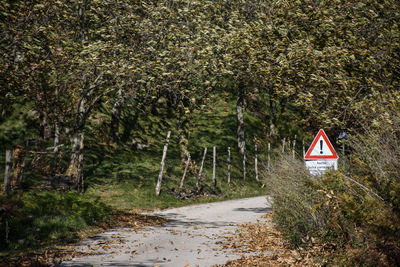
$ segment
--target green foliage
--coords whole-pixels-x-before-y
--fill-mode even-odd
[[[33,138],[37,136],[38,132],[37,133],[36,117],[34,111],[30,105],[22,105],[16,103],[10,106],[9,110],[3,110],[4,116],[0,116],[0,143],[2,148],[6,148],[10,149],[18,145],[25,145],[25,141]]]

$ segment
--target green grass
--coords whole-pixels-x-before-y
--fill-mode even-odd
[[[240,182],[234,181],[230,187],[218,188],[219,192],[213,194],[211,188],[208,188],[210,193],[208,194],[185,200],[176,197],[171,188],[164,188],[166,185],[163,186],[164,189],[158,198],[155,195],[155,191],[153,187],[149,188],[135,188],[135,183],[131,182],[120,183],[111,185],[100,185],[94,186],[88,190],[87,194],[93,196],[100,196],[102,200],[110,206],[120,209],[149,209],[147,210],[163,209],[173,207],[178,207],[191,204],[211,202],[232,199],[261,195],[265,193],[263,189],[256,182]]]
[[[6,206],[16,205],[19,207],[11,212],[6,212],[2,217],[0,230],[2,234],[6,232],[6,220],[9,227],[9,245],[2,241],[0,246],[1,250],[18,250],[28,248],[33,249],[42,247],[57,243],[64,244],[79,240],[79,232],[88,230],[90,225],[94,225],[99,222],[104,221],[110,217],[112,210],[109,206],[105,205],[98,197],[87,197],[74,191],[68,192],[61,192],[32,190],[23,194],[15,194],[7,199],[2,195],[0,202]]]

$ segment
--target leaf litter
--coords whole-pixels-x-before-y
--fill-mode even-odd
[[[298,248],[293,248],[285,239],[283,235],[272,222],[273,212],[262,216],[268,219],[268,222],[263,222],[243,224],[238,227],[234,235],[224,236],[224,240],[218,243],[225,249],[230,249],[241,255],[240,259],[230,260],[225,264],[217,266],[241,267],[246,266],[257,266],[261,267],[266,266],[321,266],[326,264],[322,256],[328,256],[332,251],[332,247],[328,244],[321,245],[313,242],[306,246]]]
[[[96,250],[100,249],[107,250],[111,248],[110,241],[106,241],[100,245],[102,246],[87,246],[93,252],[79,252],[74,250],[76,245],[77,244],[55,244],[51,247],[36,249],[14,253],[0,257],[0,266],[42,267],[55,266],[59,265],[63,261],[79,256],[84,256],[96,254]],[[110,219],[91,227],[89,231],[79,233],[79,241],[89,237],[104,232],[109,229],[120,228],[132,228],[134,231],[146,226],[156,226],[163,225],[169,220],[156,216],[139,214],[142,210],[132,210],[130,211],[118,211],[113,214]],[[113,237],[118,238],[111,242],[115,242],[126,243],[120,238],[115,236]],[[136,251],[132,251],[132,255],[134,255]]]

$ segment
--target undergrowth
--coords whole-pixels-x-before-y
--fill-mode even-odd
[[[313,244],[317,239],[319,244],[328,247],[333,250],[328,260],[331,264],[349,266],[400,266],[400,260],[400,164],[399,157],[400,145],[398,141],[400,137],[400,121],[396,119],[386,123],[382,120],[378,128],[371,127],[367,132],[361,135],[354,135],[346,142],[352,149],[350,156],[341,159],[341,168],[337,171],[329,170],[322,176],[311,176],[301,160],[283,155],[276,162],[271,170],[264,170],[264,178],[269,193],[273,198],[274,219],[280,229],[293,246],[299,246]]]
[[[110,215],[113,210],[97,198],[89,198],[74,191],[68,192],[40,191],[35,190],[20,194],[17,193],[6,199],[3,195],[0,200],[3,208],[4,208],[0,223],[0,230],[2,235],[1,250],[17,250],[25,248],[36,248],[50,245],[55,243],[64,244],[76,241],[79,237],[79,232],[88,230],[89,226],[105,221]]]

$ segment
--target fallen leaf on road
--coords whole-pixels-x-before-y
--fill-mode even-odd
[[[246,224],[240,225],[236,233],[231,233],[232,235],[225,237],[225,241],[218,243],[225,249],[232,249],[239,253],[258,253],[255,255],[247,256],[241,255],[240,259],[228,261],[224,266],[237,267],[246,267],[255,266],[259,267],[270,266],[320,266],[324,264],[323,262],[319,263],[314,262],[315,257],[325,253],[329,254],[330,252],[329,247],[325,248],[316,246],[299,249],[292,249],[284,239],[282,233],[277,230],[275,226],[271,223],[272,219],[273,213],[269,213],[266,217],[270,221],[267,223],[259,222],[255,224]]]

